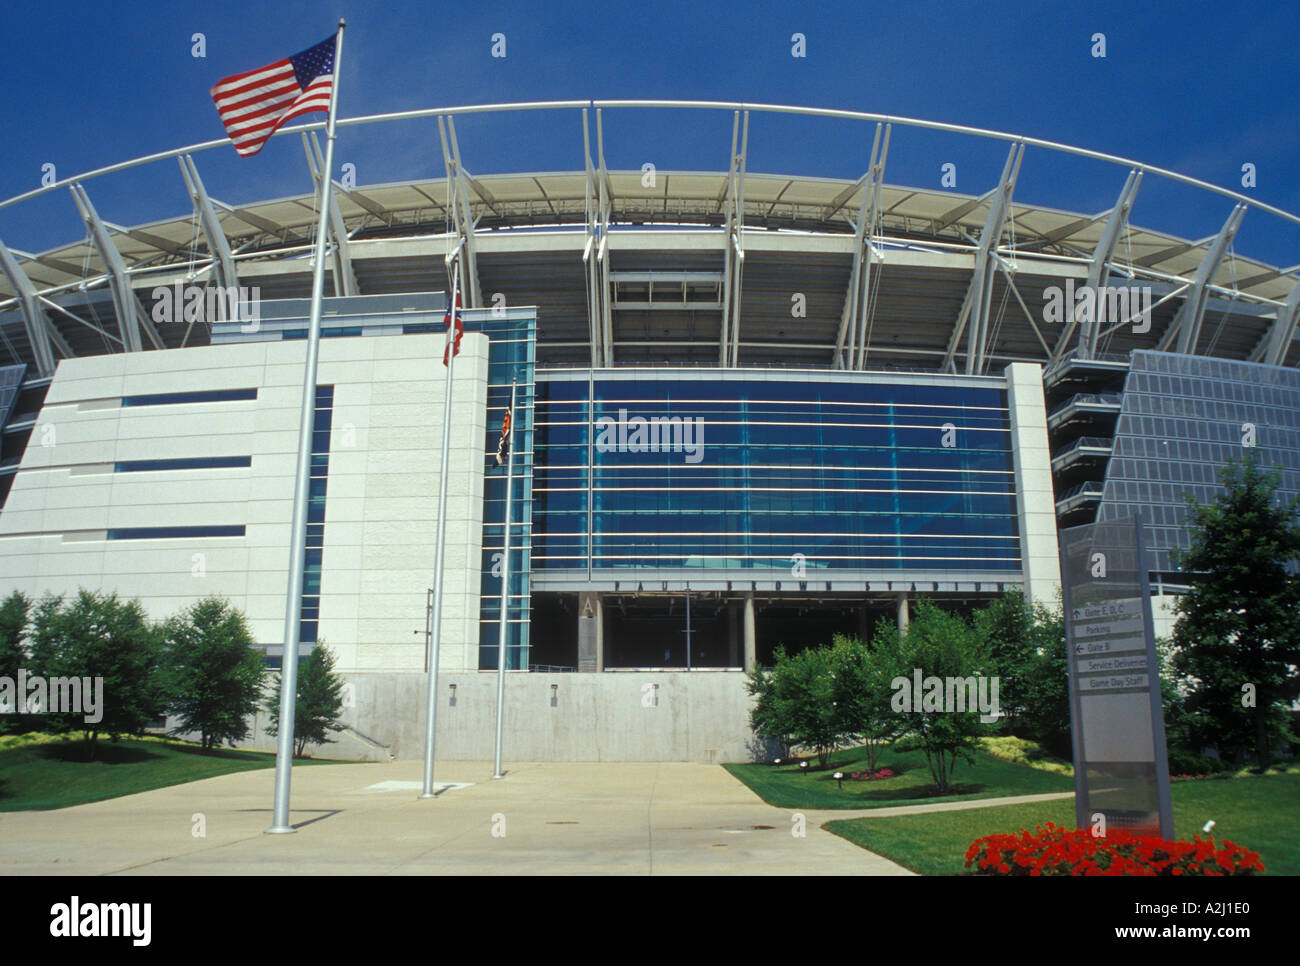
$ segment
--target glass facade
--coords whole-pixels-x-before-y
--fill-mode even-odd
[[[20,390],[27,368],[25,364],[12,365],[0,367],[0,428],[6,424],[19,395]]]
[[[487,421],[483,460],[484,492],[481,579],[479,669],[496,670],[503,589],[501,580],[506,512],[506,465],[495,464],[504,414],[510,404],[512,381],[515,387],[515,407],[513,413],[513,490],[511,502],[507,605],[507,669],[526,669],[529,665],[529,631],[531,616],[530,570],[531,566],[535,316],[505,313],[501,316],[463,320],[466,332],[484,332],[489,338]]]
[[[300,643],[316,644],[318,637],[321,576],[328,476],[329,451],[334,393],[334,385],[317,386],[310,463],[309,495],[300,622]]]
[[[828,373],[797,375],[736,370],[591,371],[544,372],[537,390],[533,566],[537,572],[620,576],[624,572],[753,576],[760,572],[844,577],[925,572],[968,577],[974,573],[1019,571],[1020,545],[1006,391],[1000,380]]]
[[[1289,498],[1300,492],[1300,370],[1237,361],[1142,350],[1133,352],[1097,520],[1109,520],[1140,513],[1146,527],[1153,571],[1169,574],[1175,570],[1169,550],[1188,548],[1186,497],[1208,504],[1220,490],[1220,469],[1229,458],[1240,458],[1252,447],[1264,469],[1281,469],[1281,491]]]

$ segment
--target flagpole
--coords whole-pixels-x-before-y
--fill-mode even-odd
[[[441,449],[438,530],[435,553],[434,593],[432,614],[431,647],[426,714],[426,740],[423,783],[420,799],[434,798],[433,781],[435,750],[438,668],[442,622],[441,618],[444,576],[444,555],[446,531],[448,480],[449,475],[452,392],[452,378],[456,353],[452,335],[458,318],[459,260],[457,256],[453,273],[452,288],[448,294],[450,318],[445,349],[446,375],[442,445]]]
[[[499,617],[498,650],[497,710],[494,767],[493,779],[504,778],[501,768],[504,702],[505,668],[507,651],[508,583],[510,573],[509,566],[511,511],[513,484],[514,435],[516,396],[516,381],[512,380],[510,405],[508,411],[509,425],[506,444],[506,482],[503,539],[501,612]]]
[[[272,825],[265,831],[270,834],[285,834],[297,831],[289,824],[290,787],[296,704],[298,659],[310,478],[310,461],[314,424],[326,241],[335,137],[335,125],[345,21],[341,18],[338,23],[327,124],[327,143],[319,199],[306,361],[304,371],[292,524],[283,652],[281,663],[281,687]]]

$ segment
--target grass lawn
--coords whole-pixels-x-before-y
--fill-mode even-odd
[[[723,766],[765,801],[777,807],[819,809],[860,809],[990,797],[998,797],[1074,790],[1073,778],[996,758],[984,752],[975,752],[973,765],[959,760],[954,773],[955,793],[938,797],[931,789],[932,779],[922,751],[896,751],[889,749],[881,754],[877,767],[893,770],[896,777],[866,781],[845,780],[841,789],[831,775],[838,770],[848,773],[867,770],[861,747],[833,754],[829,768],[820,770],[814,757],[804,775],[796,765],[728,764]]]
[[[157,739],[124,739],[115,743],[103,737],[97,742],[96,761],[88,761],[87,742],[37,735],[7,737],[0,744],[0,811],[45,810],[97,801],[241,771],[274,767],[274,754],[228,749],[203,754],[196,745]],[[294,764],[340,763],[301,758]]]
[[[1211,834],[1259,852],[1268,874],[1300,875],[1300,833],[1293,820],[1300,808],[1300,774],[1290,773],[1229,779],[1176,782],[1171,786],[1176,838],[1190,840],[1210,818],[1217,822]],[[1073,799],[1032,804],[1001,806],[933,814],[839,820],[826,823],[825,829],[924,875],[963,873],[965,851],[976,838],[992,833],[1014,833],[1049,821],[1072,827],[1075,819]]]

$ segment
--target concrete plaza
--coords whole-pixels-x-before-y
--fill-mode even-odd
[[[272,770],[245,772],[55,811],[0,813],[0,873],[69,875],[430,874],[756,875],[769,874],[912,874],[898,865],[820,829],[821,822],[862,813],[803,811],[803,835],[797,835],[800,812],[768,806],[720,766],[685,763],[554,763],[509,765],[505,779],[492,781],[490,763],[448,762],[437,765],[436,785],[453,785],[429,802],[417,800],[422,772],[420,762],[318,765],[294,769],[291,819],[296,835],[263,835],[271,820]]]

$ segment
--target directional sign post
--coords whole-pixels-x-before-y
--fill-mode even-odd
[[[1099,835],[1112,828],[1173,838],[1173,827],[1157,653],[1155,643],[1142,523],[1137,516],[1067,529],[1061,533],[1061,558],[1069,660],[1069,678],[1078,826],[1097,828]]]

